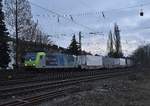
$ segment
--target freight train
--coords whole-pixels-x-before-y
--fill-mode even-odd
[[[120,68],[129,67],[133,65],[133,63],[131,59],[127,58],[113,58],[102,56],[84,55],[74,56],[76,55],[71,55],[60,53],[49,53],[41,52],[38,52],[34,53],[27,53],[25,56],[25,60],[24,65],[25,67],[40,68],[51,68],[55,69],[59,68],[63,69],[72,68],[91,69],[95,69],[108,68]]]

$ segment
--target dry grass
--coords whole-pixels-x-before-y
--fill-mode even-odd
[[[126,77],[114,78],[106,80],[101,81],[97,81],[84,84],[84,83],[77,85],[81,87],[80,88],[82,92],[81,92],[74,94],[70,94],[66,97],[57,99],[53,101],[47,102],[39,106],[150,106],[150,74],[149,72],[147,73],[141,73],[131,76]],[[82,91],[85,89],[87,91]]]

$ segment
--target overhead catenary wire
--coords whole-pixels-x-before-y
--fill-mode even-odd
[[[65,18],[68,18],[66,16],[70,17],[71,19],[71,21],[74,17],[74,16],[78,17],[79,16],[83,16],[96,15],[100,15],[104,18],[106,18],[106,17],[105,13],[110,11],[114,11],[112,12],[116,11],[120,11],[126,9],[134,8],[141,7],[142,4],[142,7],[149,5],[150,5],[150,2],[146,2],[144,3],[143,3],[131,6],[121,8],[111,9],[99,11],[91,12],[87,12],[75,14],[70,14],[66,15],[66,14],[61,15],[64,19]],[[45,8],[43,6],[42,9],[44,8],[44,11],[46,9],[47,12],[47,10],[53,14],[57,15],[58,17],[60,14],[57,13],[51,10]],[[32,2],[29,2],[33,5],[41,8],[41,6],[38,5]],[[40,16],[40,14],[37,15]],[[70,20],[69,17],[68,19]],[[83,27],[82,24],[81,26]],[[77,24],[76,22],[75,24]]]
[[[122,10],[134,8],[141,7],[141,5],[144,6],[150,5],[150,2],[146,2],[142,4],[138,4],[126,7],[118,8],[114,9],[104,10],[104,12],[113,11],[121,11]]]
[[[67,15],[71,17],[66,17],[66,15],[64,14],[60,14],[56,12],[49,9],[43,7],[37,4],[30,2],[31,4],[42,9],[51,13],[59,17],[60,19],[60,17],[70,21],[71,22],[82,27],[86,28],[87,29],[95,32],[95,30],[88,27],[77,22],[75,22],[74,15],[73,14],[69,14]],[[115,11],[119,11],[127,9],[136,8],[142,6],[140,5],[145,6],[150,5],[150,2],[146,2],[146,3],[139,4],[131,6],[120,8],[105,10],[104,10],[100,12],[99,11],[97,12],[92,12],[92,15],[94,13],[98,14],[102,14],[103,16],[104,17],[105,17],[105,13],[110,11],[114,12]],[[143,28],[146,29],[150,29],[148,28]],[[58,19],[59,21],[61,20],[59,19]],[[103,11],[103,15],[102,13]]]
[[[133,8],[140,8],[142,4],[142,7],[150,5],[150,2],[144,2],[146,3],[138,4],[131,6],[119,8],[111,9],[98,11],[90,12],[86,12],[82,13],[84,12],[76,14],[70,14],[73,16],[86,16],[96,14],[102,15],[102,17],[104,13],[105,14],[107,12],[111,12],[111,11],[115,12],[116,11],[120,11]]]
[[[149,5],[150,5],[150,2],[146,2],[144,3],[143,3],[131,6],[119,8],[113,9],[104,10],[100,11],[92,12],[87,12],[75,14],[71,14],[67,15],[70,16],[70,15],[73,16],[81,16],[79,15],[84,16],[91,14],[102,14],[100,15],[104,16],[104,12],[115,11],[120,11],[126,9],[134,8],[141,7],[142,4],[142,7]],[[49,9],[43,7],[30,1],[31,4],[40,8],[45,9],[47,10],[45,11],[49,10],[48,11],[54,14],[59,16],[60,14],[57,13]],[[62,14],[64,15],[60,15],[64,18],[67,18],[63,16],[67,16],[66,14]]]
[[[46,11],[50,12],[51,13],[57,16],[57,17],[59,17],[59,18],[61,17],[62,18],[66,19],[67,20],[86,29],[90,30],[95,32],[95,30],[91,28],[81,24],[74,21],[72,16],[70,16],[70,18],[67,17],[65,17],[65,15],[62,15],[56,12],[41,6],[30,1],[31,5],[33,5],[35,6],[38,7]],[[70,18],[72,18],[70,19]]]

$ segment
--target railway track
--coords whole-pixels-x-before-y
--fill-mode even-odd
[[[52,99],[56,97],[65,95],[65,92],[69,92],[67,91],[71,92],[69,93],[79,91],[79,89],[73,86],[82,82],[86,82],[101,79],[110,78],[115,76],[126,75],[124,74],[129,74],[137,72],[137,70],[133,70],[133,71],[126,69],[121,70],[123,71],[116,72],[112,72],[96,75],[86,76],[78,78],[71,79],[58,81],[52,82],[41,83],[30,86],[23,86],[19,88],[13,88],[13,89],[14,91],[10,91],[13,90],[8,89],[2,90],[1,88],[0,92],[5,92],[5,90],[10,93],[5,94],[6,93],[2,93],[5,95],[2,96],[10,96],[14,95],[25,94],[33,92],[39,92],[34,94],[36,95],[28,95],[14,98],[11,100],[6,102],[0,103],[0,106],[27,106],[31,105],[31,106],[35,103],[45,100],[50,99]],[[19,91],[17,90],[16,89],[22,89],[22,91]],[[13,92],[15,91],[16,90],[16,91],[17,92]]]
[[[39,82],[46,81],[50,81],[54,80],[53,81],[66,79],[78,77],[84,76],[91,75],[91,73],[94,71],[84,72],[86,71],[79,72],[75,71],[71,72],[67,71],[69,72],[61,71],[63,72],[52,72],[50,71],[46,73],[38,73],[38,71],[37,69],[37,73],[34,73],[34,77],[33,75],[30,79],[29,77],[20,79],[3,80],[0,80],[0,88],[2,88],[6,86],[10,85],[10,87],[20,84],[30,83]],[[108,71],[106,70],[98,70],[97,72],[98,74],[102,73],[106,73]],[[96,71],[93,72],[96,73]]]
[[[66,70],[61,71],[47,70],[47,72],[46,73],[42,71],[42,72],[38,70],[31,70],[30,68],[31,73],[29,73],[29,70],[27,73],[25,72],[20,73],[23,75],[18,75],[18,74],[16,71],[14,74],[12,70],[12,72],[0,73],[2,77],[3,74],[5,77],[5,79],[0,79],[0,88],[5,86],[10,85],[11,87],[15,85],[28,83],[38,82],[54,80],[54,81],[59,80],[61,80],[71,78],[84,76],[91,75],[91,73],[96,73],[100,74],[100,73],[104,74],[102,73],[108,73],[106,72],[111,71],[107,69],[104,69],[98,70],[93,72],[93,70],[87,71],[79,71],[75,70],[71,71],[64,71]],[[113,71],[117,71],[121,69],[111,69],[112,72]],[[13,77],[14,78],[9,79],[9,78],[6,79],[9,75]],[[16,78],[17,76],[21,77],[20,79]]]
[[[6,80],[6,77],[10,76],[14,77],[13,76],[15,77],[19,75],[18,74],[6,73],[4,74],[8,74],[3,76],[5,76],[5,80],[4,78],[2,79],[0,79],[0,88],[4,86],[11,85],[11,86],[16,85],[23,83],[38,82],[52,80],[50,81],[54,80],[58,80],[70,78],[74,77],[78,77],[82,75],[85,75],[85,72],[75,71],[66,71],[68,72],[64,71],[58,72],[52,71],[50,70],[45,73],[43,72],[39,72],[39,70],[33,70],[36,72],[32,73],[33,71],[30,73],[33,75],[29,75],[31,74],[29,73],[24,72],[24,74],[28,74],[26,76],[28,77],[19,78],[21,79],[15,78],[11,79],[7,78]],[[0,73],[2,76],[3,74],[4,73]],[[23,74],[22,76],[24,76]]]

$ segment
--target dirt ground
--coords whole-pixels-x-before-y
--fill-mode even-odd
[[[139,73],[135,75],[125,76],[118,77],[105,80],[93,81],[94,82],[83,83],[79,84],[81,92],[70,94],[68,92],[67,96],[61,97],[62,98],[57,98],[51,101],[48,101],[37,106],[150,106],[150,72],[147,72],[143,73]]]

